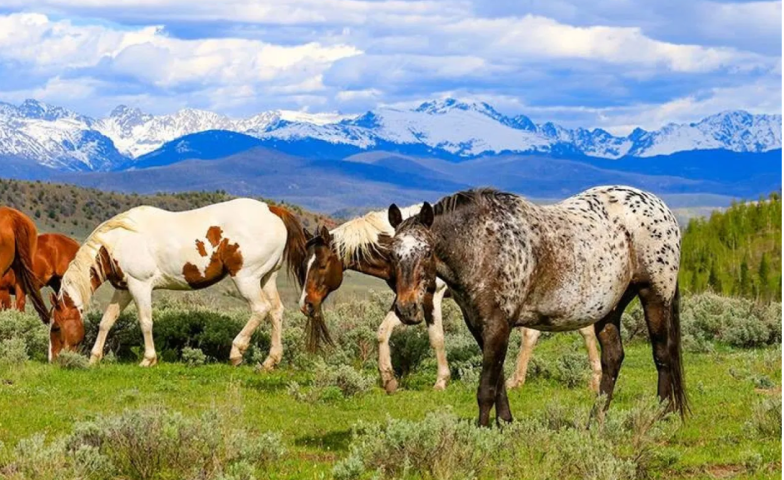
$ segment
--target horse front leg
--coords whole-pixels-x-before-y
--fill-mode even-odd
[[[99,325],[99,331],[94,345],[91,351],[90,364],[97,364],[102,359],[106,340],[108,333],[120,315],[130,302],[132,297],[129,291],[125,290],[115,290],[108,306],[103,316]]]
[[[496,412],[497,422],[511,422],[512,418],[504,381],[503,367],[508,345],[511,327],[501,314],[485,317],[481,325],[474,327],[469,327],[482,350],[483,357],[482,370],[477,395],[477,401],[479,408],[479,426],[489,426],[490,410],[496,405]]]
[[[521,335],[522,339],[515,370],[511,378],[506,383],[506,389],[512,389],[520,387],[526,382],[528,365],[530,361],[534,348],[542,332],[537,330],[521,327]]]
[[[402,323],[391,307],[380,326],[377,334],[378,348],[378,367],[382,386],[388,394],[394,393],[398,386],[395,376],[391,360],[391,353],[389,344],[389,340],[395,327],[402,324]]]
[[[428,325],[428,332],[430,343],[436,354],[437,366],[437,378],[434,387],[435,390],[444,390],[449,382],[451,375],[446,355],[444,340],[444,334],[442,314],[442,303],[446,288],[444,287],[434,293],[433,304],[432,321]]]
[[[594,326],[590,325],[579,330],[580,334],[583,336],[588,354],[590,366],[592,371],[590,384],[589,386],[592,391],[598,394],[599,391],[602,374],[601,358],[597,346],[597,339]]]

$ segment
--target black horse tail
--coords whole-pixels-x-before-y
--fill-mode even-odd
[[[667,348],[668,348],[670,360],[669,365],[669,376],[671,380],[671,395],[669,400],[672,402],[672,407],[680,412],[681,417],[685,418],[690,411],[689,403],[685,385],[685,377],[682,359],[682,344],[680,318],[680,293],[678,284],[676,283],[675,295],[670,305],[670,309]]]

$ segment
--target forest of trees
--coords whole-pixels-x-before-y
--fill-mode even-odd
[[[740,296],[765,301],[781,299],[782,289],[781,248],[781,230],[782,210],[781,195],[776,192],[756,202],[735,203],[724,212],[715,212],[708,218],[695,218],[690,221],[683,234],[680,285],[683,291],[694,293],[710,290],[726,295]]]

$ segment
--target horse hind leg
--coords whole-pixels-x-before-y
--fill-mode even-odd
[[[261,283],[258,278],[238,278],[234,277],[234,282],[239,293],[248,303],[251,313],[249,320],[233,341],[230,356],[231,363],[236,366],[242,363],[244,354],[249,346],[252,335],[270,311],[272,306],[270,302],[262,290]],[[273,342],[275,340],[273,331]]]
[[[602,319],[593,326],[601,348],[601,380],[598,392],[607,396],[607,402],[604,408],[608,408],[613,395],[615,385],[625,356],[622,342],[620,324],[623,312],[628,304],[638,294],[633,287],[629,287],[616,307]]]
[[[679,317],[679,293],[676,287],[673,298],[669,299],[665,298],[651,287],[640,288],[640,298],[644,312],[653,351],[653,356],[658,375],[658,383],[657,390],[660,400],[669,402],[669,410],[679,410],[683,417],[688,412],[688,407],[684,384],[684,378],[681,357],[681,347]]]
[[[18,284],[15,287],[16,309],[21,312],[25,312],[26,302],[26,295],[22,285]]]
[[[262,364],[262,369],[266,371],[272,370],[282,359],[283,352],[282,339],[282,326],[284,307],[279,294],[276,283],[277,273],[274,273],[267,281],[262,288],[263,291],[271,305],[271,309],[269,313],[269,317],[271,321],[271,347],[268,356]]]

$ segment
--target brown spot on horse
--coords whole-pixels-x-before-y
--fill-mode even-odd
[[[234,277],[243,266],[243,259],[238,243],[230,243],[229,238],[222,238],[222,228],[213,226],[208,229],[206,236],[207,240],[215,247],[210,257],[209,262],[202,272],[198,266],[188,262],[183,267],[182,273],[187,283],[194,289],[203,288],[215,284],[224,278],[228,274]],[[203,242],[196,240],[197,250],[201,256],[206,256]]]
[[[206,236],[207,239],[213,247],[217,247],[219,244],[222,237],[223,232],[221,228],[217,226],[213,226],[208,229]]]
[[[197,252],[198,252],[200,256],[205,257],[208,255],[206,250],[205,245],[202,241],[197,239],[195,242],[196,244]]]
[[[124,273],[117,263],[105,247],[103,245],[99,250],[96,256],[96,260],[94,265],[91,269],[91,282],[93,290],[97,290],[103,282],[108,280],[114,288],[122,290],[127,289],[127,284]]]

